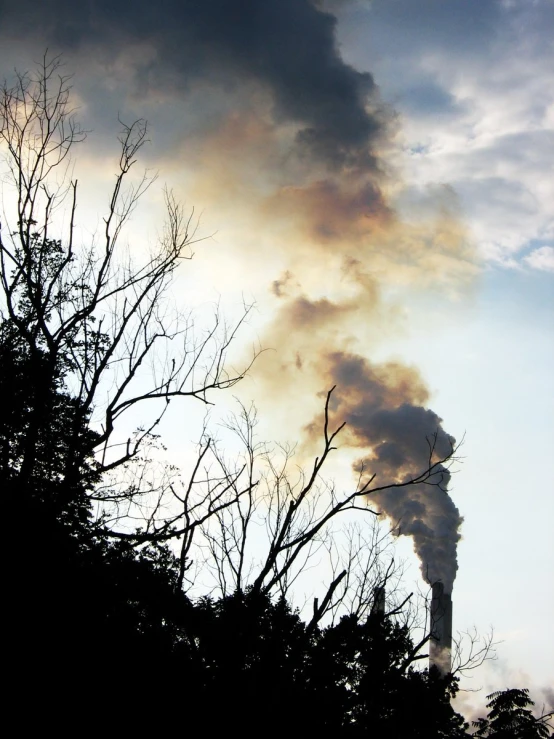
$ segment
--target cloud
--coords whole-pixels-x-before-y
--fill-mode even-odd
[[[531,253],[524,257],[524,262],[533,269],[550,272],[554,272],[554,248],[549,246],[542,246],[533,250]]]
[[[463,104],[444,88],[432,80],[426,81],[415,81],[404,89],[397,100],[402,106],[404,111],[409,115],[416,115],[425,118],[430,118],[434,116],[441,116],[444,120],[460,115],[463,111]]]
[[[460,195],[465,216],[484,257],[502,265],[520,265],[531,239],[543,238],[550,222],[554,189],[551,172],[554,161],[554,109],[550,91],[554,86],[554,59],[550,30],[554,23],[554,4],[548,0],[501,3],[494,0],[443,3],[433,0],[412,3],[407,0],[376,0],[366,5],[344,5],[340,15],[343,38],[348,39],[351,63],[371,67],[386,97],[394,101],[402,123],[402,136],[411,159],[403,163],[406,179],[415,184],[448,182]]]

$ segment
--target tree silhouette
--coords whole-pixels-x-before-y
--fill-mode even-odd
[[[49,392],[63,389],[72,404],[72,421],[64,429],[65,459],[55,461],[59,485],[73,485],[72,475],[78,474],[80,435],[95,413],[93,450],[97,475],[126,470],[114,487],[96,486],[93,497],[104,513],[111,512],[110,529],[113,537],[118,535],[117,505],[141,512],[144,499],[158,495],[158,510],[163,510],[172,491],[163,477],[155,488],[141,486],[141,464],[171,401],[190,397],[206,404],[209,392],[232,387],[244,374],[228,370],[225,355],[241,321],[229,330],[216,314],[213,326],[196,335],[189,319],[168,314],[166,294],[178,265],[190,257],[195,238],[193,214],[187,217],[170,192],[165,193],[167,219],[160,243],[145,256],[129,255],[120,239],[138,201],[154,180],[144,175],[136,182],[129,181],[136,158],[147,138],[146,122],[139,120],[129,126],[122,124],[119,158],[100,243],[75,244],[78,182],[67,178],[72,149],[86,138],[71,106],[70,77],[62,74],[61,59],[45,57],[35,74],[18,74],[14,85],[5,84],[0,91],[0,143],[5,153],[7,191],[16,216],[11,223],[0,223],[0,278],[2,290],[2,321],[10,322],[3,334],[13,336],[25,359],[28,378],[34,384],[28,396],[24,440],[19,449],[21,458],[11,473],[24,485],[38,472],[39,438],[48,418]],[[146,422],[122,437],[124,418],[137,406],[141,406]],[[53,221],[63,206],[70,212],[64,238],[52,238]],[[145,513],[159,538],[167,522]],[[142,370],[154,356],[161,371],[149,373]]]
[[[535,704],[529,697],[529,691],[525,689],[507,689],[487,695],[489,702],[487,706],[490,710],[486,719],[482,718],[472,723],[476,730],[472,736],[479,737],[493,737],[497,739],[537,739],[550,736],[548,720],[552,716],[552,712],[539,718],[535,717],[528,707]]]

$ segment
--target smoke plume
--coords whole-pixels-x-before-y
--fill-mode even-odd
[[[451,592],[457,569],[456,551],[462,517],[448,493],[450,471],[440,460],[446,460],[452,452],[456,441],[442,428],[442,419],[424,405],[429,395],[417,371],[397,363],[374,365],[360,356],[333,351],[323,356],[329,382],[337,385],[332,410],[334,418],[346,420],[346,442],[350,447],[363,449],[363,455],[354,464],[355,471],[365,477],[374,476],[373,486],[391,485],[370,494],[368,504],[385,514],[394,525],[393,532],[397,535],[411,536],[420,561],[423,578],[431,584],[441,580],[447,592]],[[319,424],[313,424],[309,429],[314,434]],[[431,466],[431,474],[426,474]]]
[[[279,397],[278,405],[292,418],[298,406],[315,417],[305,433],[308,440],[315,435],[317,411],[309,399],[335,384],[333,416],[348,423],[344,443],[360,453],[353,471],[375,475],[375,485],[403,483],[449,454],[454,440],[442,429],[442,421],[427,405],[430,396],[417,370],[397,362],[370,363],[371,350],[402,323],[402,302],[388,297],[390,290],[406,295],[413,290],[456,291],[471,281],[476,271],[472,252],[447,187],[433,192],[428,212],[408,222],[395,205],[403,185],[386,158],[394,144],[395,116],[382,102],[372,74],[355,69],[342,58],[336,37],[337,18],[331,11],[341,3],[298,0],[140,0],[131,4],[126,0],[23,0],[0,9],[0,46],[9,39],[19,39],[36,59],[40,46],[67,52],[80,80],[88,81],[87,107],[97,118],[103,115],[109,95],[132,112],[145,106],[160,116],[157,133],[158,167],[187,180],[186,199],[219,214],[225,229],[219,236],[230,241],[230,261],[241,265],[240,278],[246,290],[268,285],[267,312],[271,317],[262,331],[262,343],[276,352],[262,356],[254,371],[260,395]],[[450,592],[456,571],[456,546],[462,517],[447,493],[449,471],[439,463],[431,479],[404,487],[389,487],[373,494],[368,502],[392,520],[397,533],[412,536],[427,581],[441,580]]]
[[[238,88],[249,82],[256,82],[271,95],[272,117],[276,122],[297,124],[295,143],[298,156],[325,161],[332,169],[349,166],[368,168],[374,164],[369,143],[379,135],[382,125],[378,117],[368,110],[368,103],[376,88],[370,73],[355,70],[341,59],[335,43],[336,17],[317,8],[310,0],[163,0],[154,4],[148,0],[138,0],[130,6],[128,0],[98,0],[76,3],[71,0],[24,0],[16,6],[4,8],[2,20],[5,30],[17,35],[30,35],[30,29],[41,29],[44,38],[64,49],[93,48],[108,61],[120,54],[123,47],[138,43],[149,44],[155,53],[136,66],[136,83],[146,96],[156,87],[170,88],[182,93],[199,82],[210,82],[223,87]]]

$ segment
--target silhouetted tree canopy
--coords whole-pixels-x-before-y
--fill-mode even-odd
[[[511,739],[515,736],[519,739],[533,739],[539,737],[547,737],[551,735],[547,724],[538,720],[528,708],[535,704],[530,698],[528,689],[508,689],[503,691],[498,691],[487,696],[489,700],[486,707],[490,709],[487,719],[483,718],[472,723],[476,729],[472,736],[479,737],[493,737],[497,739]]]

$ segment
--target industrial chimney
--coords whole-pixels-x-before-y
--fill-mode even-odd
[[[444,586],[442,582],[438,582],[432,585],[432,597],[430,613],[430,630],[431,634],[429,656],[429,667],[435,666],[443,676],[449,673],[451,669],[452,621],[452,604],[451,595],[444,592]]]
[[[372,614],[378,615],[382,617],[385,615],[386,599],[386,594],[385,587],[381,586],[378,586],[373,589],[373,601],[371,611]]]

